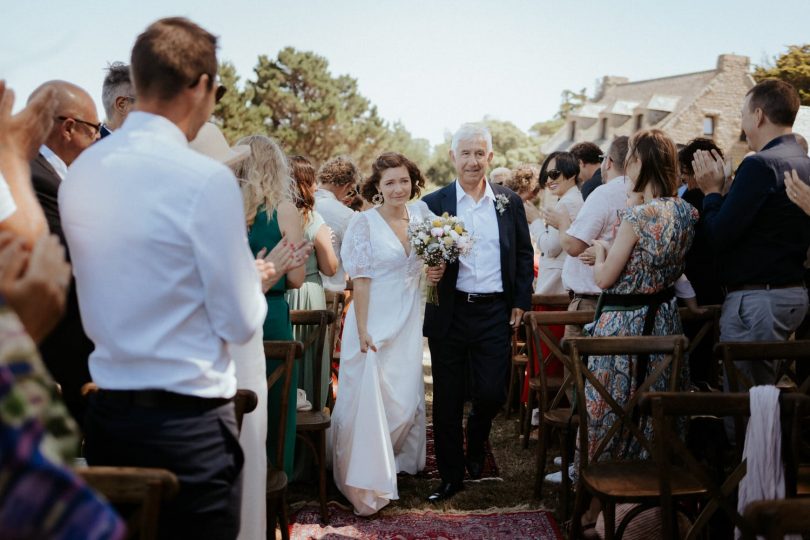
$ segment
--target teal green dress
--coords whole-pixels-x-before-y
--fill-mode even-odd
[[[291,310],[315,310],[326,309],[325,295],[321,277],[319,272],[316,253],[314,249],[305,263],[306,279],[299,289],[291,289],[286,292],[287,302]],[[306,393],[308,399],[311,403],[314,390],[314,349],[308,348],[304,353],[299,380],[299,385]],[[306,480],[310,477],[312,458],[303,446],[296,454],[293,480]],[[325,346],[323,352],[323,357],[321,361],[321,376],[318,382],[321,394],[321,406],[325,403],[329,384],[331,351]],[[312,210],[304,234],[304,238],[313,243],[319,229],[325,223],[321,215]],[[295,328],[293,332],[294,339],[305,342],[313,328]]]
[[[280,279],[265,295],[267,306],[267,314],[263,327],[263,340],[292,340],[293,336],[289,313],[289,306],[284,295],[287,285],[286,275]],[[269,251],[281,241],[282,237],[278,222],[277,213],[274,209],[271,220],[264,209],[260,208],[248,235],[250,247],[255,256],[263,247]],[[292,474],[296,435],[296,389],[298,385],[298,362],[293,370],[286,424],[283,468],[288,475]],[[281,416],[281,381],[268,390],[268,419],[267,454],[269,462],[278,467],[281,466],[276,461],[278,421]],[[280,360],[267,359],[267,375],[279,365]]]

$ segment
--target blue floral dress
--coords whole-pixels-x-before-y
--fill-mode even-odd
[[[638,240],[623,271],[613,286],[604,292],[613,294],[653,294],[672,286],[684,270],[685,256],[692,242],[698,212],[689,204],[678,198],[661,198],[623,211],[621,217],[632,226]],[[634,366],[637,356],[595,356],[588,359],[588,368],[622,407],[630,400],[635,391]],[[585,327],[586,336],[631,336],[642,335],[648,306],[611,306],[606,304],[597,320]],[[588,456],[593,457],[597,445],[618,418],[591,384],[586,382],[585,399],[588,418]],[[602,455],[604,459],[645,459],[647,452],[634,438],[631,443],[629,432],[620,432],[608,443]],[[660,305],[651,335],[670,335],[683,333],[676,300],[672,299]],[[666,372],[651,386],[650,391],[666,391],[671,374]],[[662,355],[650,355],[646,374],[653,372],[662,359]],[[688,378],[688,362],[683,361],[678,375],[684,386]],[[651,422],[642,420],[641,428],[647,438],[652,436]]]

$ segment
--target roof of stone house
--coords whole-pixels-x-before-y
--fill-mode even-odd
[[[599,99],[587,101],[581,108],[572,112],[570,118],[577,122],[577,140],[594,141],[606,150],[610,141],[600,139],[600,123],[598,119],[601,113],[607,114],[612,126],[619,126],[631,121],[633,116],[642,112],[654,114],[654,122],[656,126],[662,126],[676,117],[693,103],[706,89],[719,70],[710,70],[631,82],[625,82],[605,87]],[[573,143],[569,139],[569,128],[567,124],[551,137],[541,148],[544,153],[567,148]],[[633,128],[627,128],[632,134]]]

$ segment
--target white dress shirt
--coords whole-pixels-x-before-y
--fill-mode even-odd
[[[321,274],[322,281],[325,289],[337,292],[345,290],[346,286],[346,276],[340,257],[340,253],[343,237],[350,221],[355,214],[353,210],[340,202],[332,192],[325,189],[317,189],[315,193],[315,209],[322,217],[327,226],[331,227],[334,251],[337,255],[339,264],[337,271],[334,276],[326,276]]]
[[[15,212],[17,208],[9,187],[1,172],[0,174],[0,221],[3,221],[9,218]]]
[[[465,192],[456,179],[457,216],[463,220],[465,227],[475,240],[471,252],[459,259],[459,271],[455,289],[469,293],[484,293],[503,292],[501,266],[499,227],[495,204],[495,196],[490,184],[486,182],[485,193],[478,202]]]
[[[233,174],[224,165],[188,148],[186,136],[166,117],[132,111],[120,130],[89,148],[73,163],[59,191],[61,220],[70,250],[84,328],[96,347],[88,362],[93,380],[103,389],[159,389],[202,397],[232,397],[236,389],[235,369],[225,342],[246,343],[265,320],[266,308],[253,258],[248,246],[242,200]]]
[[[68,168],[64,161],[49,148],[45,145],[40,146],[40,152],[48,163],[53,167],[60,179],[64,181],[67,175]]]
[[[585,201],[576,218],[567,230],[567,234],[584,242],[590,246],[596,239],[612,243],[620,223],[619,212],[626,208],[627,195],[625,183],[626,177],[622,176],[613,179],[606,184],[597,187]],[[593,273],[593,266],[586,265],[576,257],[567,257],[564,262],[562,274],[563,285],[566,289],[579,294],[589,294],[596,295],[601,293],[601,289],[596,285]]]

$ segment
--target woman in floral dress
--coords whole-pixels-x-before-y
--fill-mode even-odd
[[[675,195],[679,178],[676,146],[671,139],[658,129],[638,132],[631,140],[626,163],[626,171],[632,191],[629,195],[632,206],[622,212],[619,230],[611,248],[597,242],[591,249],[595,259],[594,274],[597,285],[603,290],[595,321],[586,327],[586,334],[593,336],[673,335],[683,333],[673,289],[674,283],[683,272],[685,256],[691,244],[699,214],[692,206]],[[620,405],[626,404],[635,392],[638,382],[634,375],[639,356],[593,356],[588,359],[588,368]],[[591,384],[586,383],[585,396],[588,419],[588,451],[591,458],[599,442],[618,419]],[[634,440],[628,445],[630,434],[619,432],[605,447],[604,458],[647,458],[647,452]],[[671,376],[676,376],[685,384],[688,379],[688,363],[683,361],[678,374],[666,373],[652,384],[651,391],[665,391]],[[642,381],[664,358],[660,355],[651,355],[646,368],[639,377]],[[641,427],[646,436],[652,436],[652,423],[646,420]],[[654,317],[645,322],[649,309],[657,309]],[[587,262],[588,254],[579,256]]]

